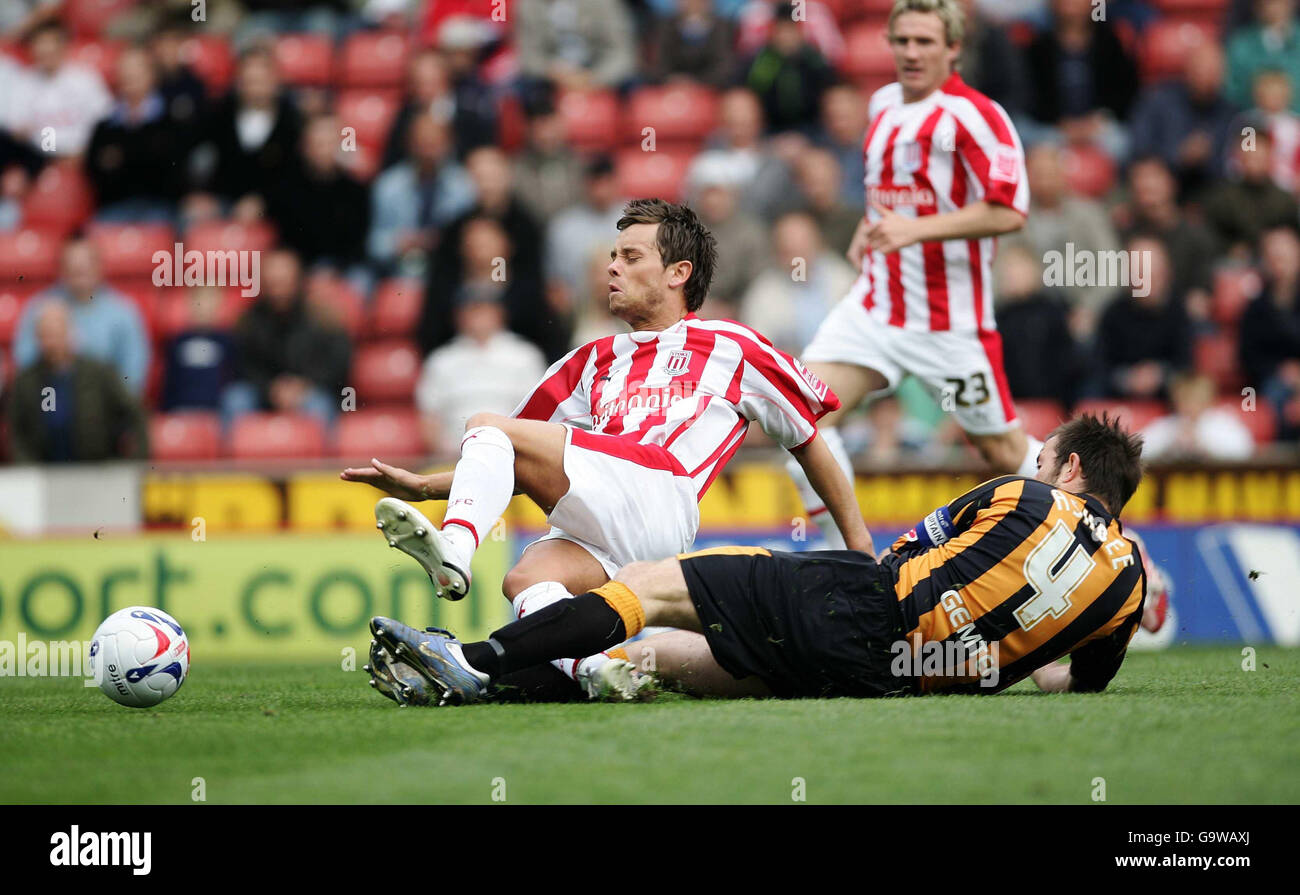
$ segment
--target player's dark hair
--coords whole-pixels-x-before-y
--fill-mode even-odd
[[[635,224],[658,224],[656,244],[664,266],[685,260],[692,264],[692,271],[683,287],[687,310],[693,312],[700,308],[708,294],[717,260],[716,239],[686,204],[673,204],[657,198],[632,200],[625,206],[623,215],[617,223],[618,230],[622,231]]]
[[[1060,425],[1052,433],[1056,438],[1055,461],[1058,468],[1068,460],[1071,454],[1077,454],[1088,493],[1096,495],[1112,514],[1118,514],[1135,492],[1143,474],[1141,459],[1143,440],[1140,435],[1130,433],[1121,426],[1119,418],[1102,411],[1101,416],[1085,413]]]

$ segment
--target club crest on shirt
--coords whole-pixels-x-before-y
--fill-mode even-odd
[[[689,369],[692,352],[691,350],[673,350],[669,354],[663,368],[664,372],[671,376],[676,376],[687,371]]]
[[[899,172],[912,173],[918,171],[922,165],[922,147],[919,142],[908,141],[899,143],[895,147],[894,169]]]

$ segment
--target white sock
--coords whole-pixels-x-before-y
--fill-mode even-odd
[[[813,487],[801,465],[792,456],[787,460],[786,467],[798,490],[806,514],[822,533],[830,549],[846,549],[847,545],[845,539],[822,500]],[[836,427],[820,428],[820,433],[849,482],[853,484],[855,480],[852,464]]]
[[[461,457],[456,466],[442,528],[444,539],[449,542],[466,569],[476,549],[508,506],[514,491],[514,451],[512,443],[503,431],[495,427],[476,427],[467,431],[461,445]]]
[[[1037,473],[1037,458],[1044,443],[1031,436],[1026,433],[1028,444],[1027,453],[1017,471],[1018,475],[1033,478]]]
[[[570,599],[574,596],[558,581],[543,581],[532,585],[517,594],[512,603],[516,619],[522,618],[526,615],[537,611],[562,599]],[[576,681],[580,665],[594,661],[608,661],[608,656],[603,654],[585,659],[564,658],[550,661],[552,665],[571,679]]]

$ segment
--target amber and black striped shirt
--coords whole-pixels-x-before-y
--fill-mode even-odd
[[[1123,536],[1121,524],[1095,496],[1070,494],[1038,480],[1006,475],[984,483],[931,514],[893,545],[896,587],[903,623],[914,652],[932,642],[981,650],[997,664],[996,686],[979,686],[979,675],[955,673],[953,669],[918,676],[921,692],[950,689],[995,693],[1067,654],[1071,656],[1071,676],[1080,688],[1100,690],[1115,676],[1141,617],[1146,585],[1142,559],[1135,543]]]

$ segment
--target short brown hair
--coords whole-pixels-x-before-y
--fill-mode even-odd
[[[1087,491],[1101,500],[1112,514],[1117,515],[1136,491],[1143,473],[1141,459],[1143,440],[1140,435],[1130,433],[1121,426],[1119,419],[1104,412],[1100,415],[1085,413],[1058,426],[1048,437],[1056,436],[1055,462],[1058,469],[1073,453],[1078,455]]]
[[[687,310],[693,312],[700,308],[708,294],[717,260],[716,239],[686,204],[674,204],[656,198],[631,200],[625,207],[623,215],[616,225],[620,232],[635,224],[657,224],[656,245],[664,266],[685,260],[692,264],[692,271],[685,284],[684,289]]]

